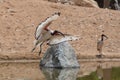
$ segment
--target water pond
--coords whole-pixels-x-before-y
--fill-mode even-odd
[[[63,69],[59,69],[45,68],[39,67],[39,63],[37,62],[30,62],[32,63],[28,62],[28,63],[26,62],[22,63],[18,62],[14,63],[7,63],[3,62],[5,63],[0,63],[0,80],[120,80],[120,62],[80,62],[80,68],[74,68],[76,69],[71,68]]]

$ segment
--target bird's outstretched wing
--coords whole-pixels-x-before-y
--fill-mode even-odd
[[[56,35],[52,36],[48,42],[49,45],[56,44],[66,41],[69,41],[81,39],[77,36],[74,36],[66,34],[64,34],[64,38],[62,35]]]
[[[44,30],[46,28],[50,25],[52,21],[56,20],[60,15],[60,12],[59,12],[52,14],[52,16],[48,17],[45,21],[41,22],[36,29],[35,34],[35,39],[38,40],[38,39]]]

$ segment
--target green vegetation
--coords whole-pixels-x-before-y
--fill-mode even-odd
[[[116,67],[118,68],[112,68],[111,73],[111,77],[112,79],[110,80],[120,80],[120,67]],[[99,80],[97,75],[96,72],[93,72],[89,75],[85,75],[87,76],[77,78],[76,80]]]
[[[91,74],[83,77],[78,78],[75,80],[99,80],[97,76],[96,72],[92,72]]]
[[[120,67],[116,68],[112,68],[112,80],[120,80]]]

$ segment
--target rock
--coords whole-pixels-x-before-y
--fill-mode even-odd
[[[120,0],[111,0],[110,3],[110,5],[111,9],[118,10],[120,10]]]
[[[46,80],[76,80],[77,79],[77,75],[79,71],[79,68],[75,68],[61,69],[47,68],[42,68],[41,70],[45,76]]]
[[[99,7],[96,1],[92,0],[71,0],[74,1],[75,4],[79,6],[88,7],[90,7],[99,8]]]
[[[57,2],[63,3],[61,4],[66,4],[67,3],[73,5],[81,6],[86,7],[92,7],[99,8],[99,7],[96,1],[92,0],[47,0],[49,1],[58,3]]]
[[[58,2],[63,4],[68,3],[72,0],[47,0],[53,2],[58,3]]]
[[[46,52],[40,62],[40,66],[47,67],[59,68],[72,67],[80,67],[76,57],[75,52],[71,45],[67,42],[61,42],[61,43],[53,45],[50,46],[50,47]]]
[[[32,80],[30,79],[18,78],[20,79],[15,79],[18,80]]]

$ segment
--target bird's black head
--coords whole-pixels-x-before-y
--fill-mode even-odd
[[[107,40],[109,38],[104,34],[101,35],[102,39],[104,36]]]
[[[104,34],[103,34],[100,36],[106,37],[108,37]]]

